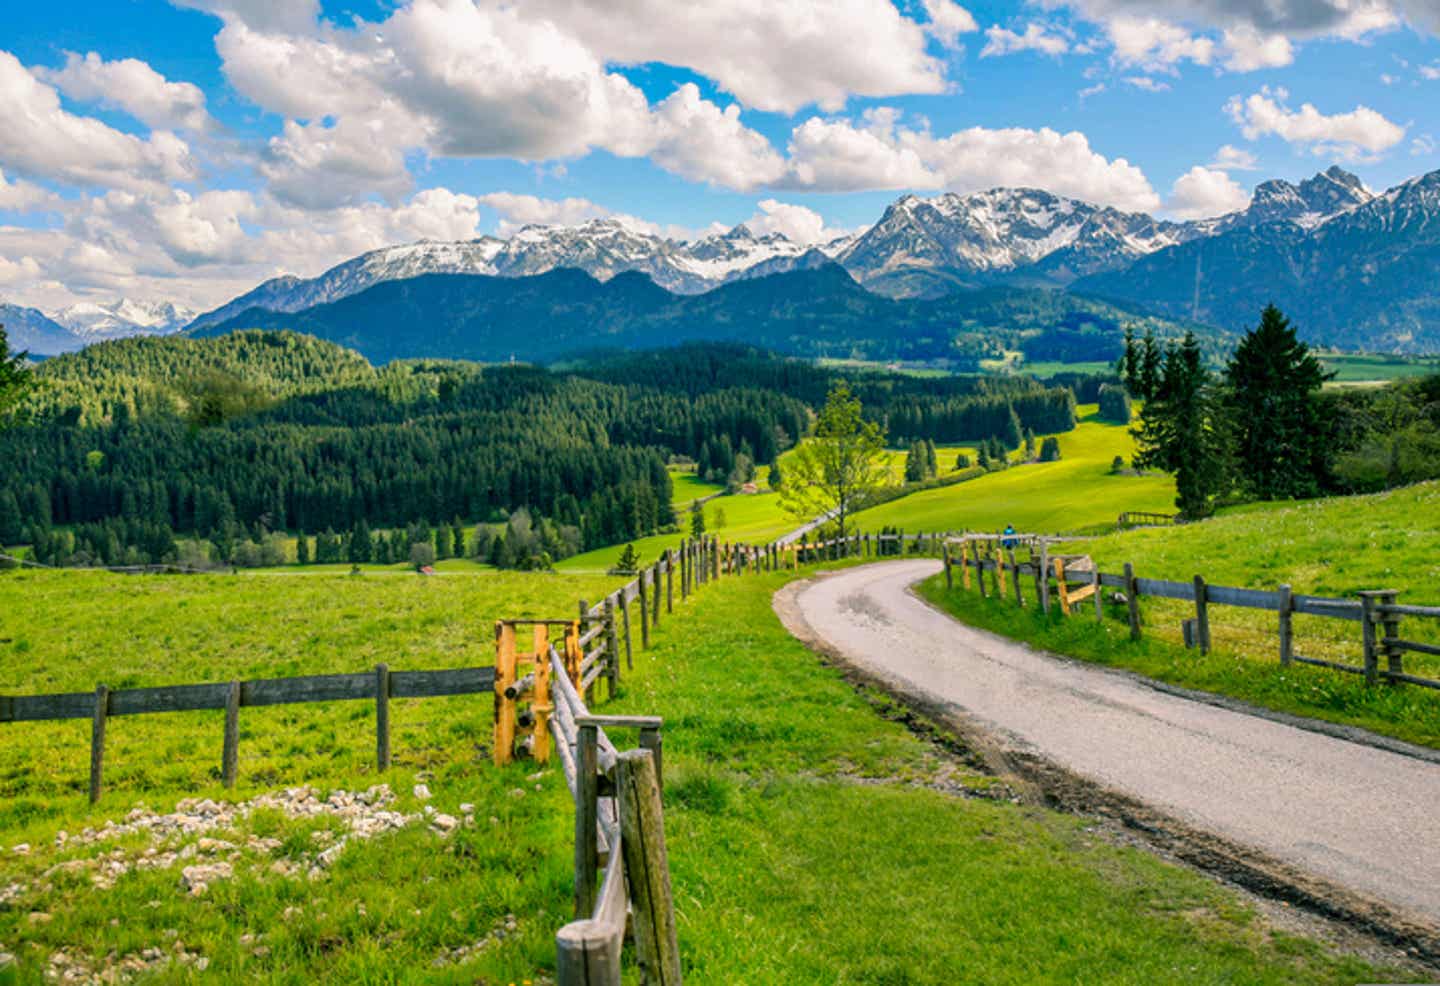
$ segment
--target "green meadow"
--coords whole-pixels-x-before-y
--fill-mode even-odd
[[[1274,925],[1252,904],[1212,881],[1112,840],[1095,824],[1012,801],[1004,786],[900,722],[899,710],[881,694],[857,687],[783,630],[770,598],[787,574],[721,580],[678,607],[655,633],[655,647],[638,650],[619,699],[605,711],[661,714],[666,721],[666,822],[686,980],[695,983],[1351,983],[1402,979],[1406,970],[1374,965]],[[0,758],[0,949],[15,953],[14,983],[44,982],[58,954],[68,963],[147,962],[146,982],[540,983],[553,976],[553,931],[569,918],[572,811],[558,766],[490,765],[491,703],[484,696],[395,703],[395,766],[383,776],[373,771],[373,709],[368,702],[242,712],[240,785],[233,793],[217,786],[220,723],[218,714],[112,719],[103,802],[92,809],[84,794],[88,723],[6,724]],[[393,666],[442,667],[488,662],[496,616],[568,614],[579,595],[600,596],[610,579],[512,573],[426,579],[370,576],[123,577],[95,573],[0,574],[4,691],[89,689],[98,677],[116,686]],[[197,832],[134,830],[145,810],[172,810],[184,797],[234,799],[250,807],[225,825]],[[345,815],[287,809],[292,802],[348,804],[331,790],[365,791],[379,782],[395,791],[393,829],[362,837]],[[186,875],[194,866],[228,866],[197,893]],[[313,784],[318,802],[292,792]]]

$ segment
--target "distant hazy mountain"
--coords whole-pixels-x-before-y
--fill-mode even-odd
[[[194,319],[197,313],[190,309],[167,302],[142,302],[122,298],[109,304],[81,302],[52,313],[51,318],[86,342],[140,335],[163,335],[180,331]]]
[[[357,294],[291,314],[252,308],[225,322],[193,331],[202,337],[242,328],[290,329],[341,343],[378,362],[407,357],[449,357],[501,361],[511,358],[543,362],[587,350],[664,346],[687,340],[737,340],[796,355],[877,358],[973,358],[998,346],[1056,333],[1073,342],[1111,348],[1123,325],[1142,321],[1110,305],[1056,291],[999,287],[929,299],[892,299],[864,290],[843,268],[829,262],[823,266],[736,280],[697,296],[666,291],[641,272],[624,272],[603,282],[582,271],[563,268],[528,277],[435,274],[378,283]]]
[[[36,309],[19,306],[0,301],[0,322],[7,334],[9,348],[14,352],[26,351],[36,355],[51,356],[79,350],[86,342]]]
[[[1236,330],[1252,325],[1265,304],[1275,302],[1299,325],[1303,338],[1348,347],[1410,351],[1440,351],[1440,171],[1411,180],[1379,196],[1370,195],[1342,170],[1333,169],[1297,187],[1270,181],[1257,190],[1254,224],[1233,224],[1218,234],[1154,253],[1121,270],[1096,275],[1077,282],[1073,289]]]

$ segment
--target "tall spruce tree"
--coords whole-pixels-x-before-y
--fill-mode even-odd
[[[1121,377],[1126,389],[1132,393],[1138,393],[1140,360],[1139,352],[1136,346],[1133,328],[1127,327],[1124,333],[1124,349],[1116,365],[1117,374]]]
[[[1215,497],[1223,492],[1230,479],[1228,419],[1223,401],[1202,361],[1199,344],[1193,333],[1187,333],[1182,343],[1167,352],[1156,390],[1145,405],[1139,426],[1131,431],[1139,448],[1135,460],[1140,468],[1158,468],[1175,473],[1177,492],[1176,504],[1182,515],[1192,519],[1210,514]]]
[[[1237,466],[1240,477],[1251,493],[1264,500],[1318,496],[1325,473],[1324,435],[1319,394],[1327,376],[1321,364],[1297,338],[1295,328],[1273,303],[1263,311],[1259,325],[1240,341],[1225,371],[1235,431]]]
[[[1130,391],[1146,401],[1153,397],[1160,386],[1163,372],[1162,365],[1164,360],[1161,348],[1154,336],[1153,330],[1147,330],[1141,349],[1136,386]]]
[[[0,428],[9,419],[13,417],[22,401],[34,386],[34,377],[27,365],[26,353],[11,354],[7,335],[2,324],[0,326]]]

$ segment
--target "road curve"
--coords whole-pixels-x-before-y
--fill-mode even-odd
[[[798,589],[792,605],[814,636],[858,668],[965,716],[1011,747],[1032,751],[1087,780],[1136,799],[1192,827],[1261,852],[1333,884],[1361,893],[1430,922],[1440,923],[1440,765],[1158,691],[1128,675],[1048,655],[1011,640],[961,624],[922,602],[907,587],[938,570],[938,562],[922,560],[879,563],[838,572]]]

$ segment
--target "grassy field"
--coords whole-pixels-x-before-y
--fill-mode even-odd
[[[856,690],[784,631],[769,607],[783,575],[721,580],[656,631],[656,648],[638,654],[624,694],[605,711],[658,713],[666,717],[667,826],[687,980],[696,983],[1348,983],[1402,978],[1273,927],[1245,901],[1199,876],[1111,842],[1084,820],[987,798],[997,787],[893,720],[895,710],[880,695]],[[148,982],[520,983],[552,974],[554,930],[569,917],[571,814],[559,769],[490,766],[490,703],[472,698],[396,704],[394,828],[365,839],[344,810],[305,813],[294,804],[323,804],[332,788],[363,790],[381,780],[371,769],[373,714],[369,705],[244,711],[239,817],[199,833],[139,828],[186,795],[225,797],[215,784],[219,717],[183,715],[112,721],[107,797],[96,809],[84,803],[86,723],[8,725],[0,764],[0,951],[14,952],[23,964],[10,978],[33,983],[55,956],[92,968],[98,955],[149,966]],[[486,663],[490,647],[489,619],[569,611],[577,594],[599,595],[609,581],[524,574],[405,580],[367,577],[281,581],[277,576],[127,578],[74,572],[0,576],[3,691],[351,669],[387,659],[394,667]],[[412,784],[427,784],[430,805],[464,821],[447,836],[427,819]],[[182,873],[187,866],[228,864],[234,873],[187,892]],[[320,802],[267,792],[310,781]]]
[[[1333,383],[1339,385],[1375,384],[1387,382],[1392,380],[1440,373],[1440,358],[1412,357],[1368,354],[1319,353],[1319,357],[1327,370],[1336,373]]]
[[[1105,572],[1118,572],[1130,561],[1139,576],[1185,581],[1200,573],[1213,584],[1270,589],[1287,582],[1299,593],[1352,598],[1361,589],[1399,588],[1402,601],[1440,605],[1440,529],[1425,519],[1440,513],[1440,483],[1428,483],[1375,495],[1331,499],[1240,511],[1196,524],[1119,533],[1069,546],[1074,552],[1090,554]],[[1421,744],[1440,747],[1440,693],[1410,685],[1367,687],[1360,677],[1310,666],[1279,666],[1274,614],[1226,607],[1210,608],[1213,649],[1207,657],[1182,648],[1181,620],[1194,614],[1190,603],[1144,599],[1145,640],[1130,643],[1122,608],[1114,607],[1103,625],[1090,618],[1065,621],[955,590],[947,594],[937,578],[925,584],[928,597],[966,620],[1065,654],[1132,669],[1158,679],[1228,695],[1284,711],[1359,726]],[[1358,624],[1312,616],[1294,617],[1296,653],[1358,666],[1362,657]],[[1440,644],[1440,621],[1410,618],[1402,626],[1403,637]],[[1440,679],[1440,659],[1407,653],[1404,667],[1413,673]]]
[[[957,530],[1001,530],[1008,522],[1020,530],[1039,532],[1079,532],[1113,525],[1123,511],[1173,512],[1174,486],[1169,475],[1111,475],[1111,460],[1118,454],[1128,462],[1135,451],[1127,427],[1101,422],[1093,405],[1079,408],[1080,422],[1075,430],[1059,435],[1062,457],[1058,462],[1029,464],[994,473],[958,485],[920,492],[856,515],[856,523],[868,531],[892,524],[908,531]]]

